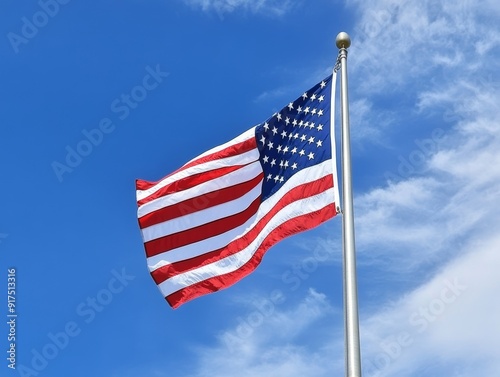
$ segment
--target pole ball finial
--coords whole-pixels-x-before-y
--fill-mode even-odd
[[[339,49],[344,48],[349,48],[351,44],[351,40],[349,36],[346,32],[341,32],[337,35],[336,40],[336,45]]]

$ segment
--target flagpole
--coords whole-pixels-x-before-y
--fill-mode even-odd
[[[342,181],[343,215],[342,219],[343,253],[344,305],[345,337],[345,351],[346,377],[361,377],[361,365],[358,308],[354,227],[353,197],[352,190],[350,136],[347,78],[347,49],[352,44],[349,35],[344,32],[337,34],[336,45],[339,49],[339,60],[341,72],[341,108],[342,130]]]

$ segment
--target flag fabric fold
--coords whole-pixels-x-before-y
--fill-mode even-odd
[[[234,139],[202,154],[188,162],[176,171],[156,182],[136,181],[139,226],[142,234],[149,270],[160,291],[170,305],[175,308],[192,299],[228,287],[252,272],[258,265],[269,248],[286,237],[310,229],[335,216],[339,205],[335,153],[335,140],[333,132],[335,77],[333,73],[264,122],[253,127]]]

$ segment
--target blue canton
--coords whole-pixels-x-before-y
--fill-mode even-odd
[[[264,178],[261,201],[265,200],[275,192],[293,175],[302,169],[310,167],[331,158],[330,117],[331,86],[332,76],[330,76],[290,103],[280,111],[256,127],[256,138],[260,155],[260,162],[263,168]]]

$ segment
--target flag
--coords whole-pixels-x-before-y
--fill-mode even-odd
[[[192,299],[228,287],[254,271],[269,248],[286,237],[312,228],[336,215],[338,206],[338,194],[335,152],[335,139],[333,135],[333,108],[335,88],[335,72],[263,122],[253,127],[232,140],[200,155],[157,182],[136,180],[139,227],[142,234],[149,270],[160,291],[170,305],[175,308]]]

